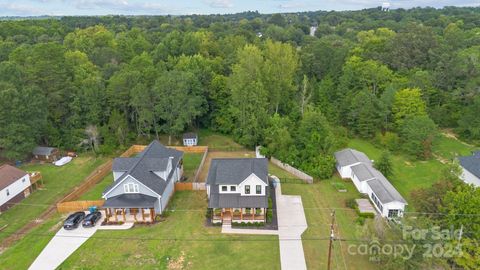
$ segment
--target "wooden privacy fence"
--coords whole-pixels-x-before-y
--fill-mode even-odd
[[[199,183],[185,182],[181,182],[179,183],[175,183],[175,191],[196,190],[206,190],[206,186],[205,183]]]
[[[77,211],[83,211],[87,209],[92,206],[102,207],[105,201],[103,200],[89,200],[85,201],[73,201],[58,203],[57,206],[57,211],[60,213],[67,213]]]
[[[314,183],[313,182],[313,177],[296,168],[293,167],[288,164],[284,163],[277,159],[273,157],[271,157],[270,161],[274,164],[283,169],[302,180],[310,184]]]
[[[198,182],[198,179],[205,163],[209,150],[208,147],[205,147],[204,153],[201,161],[195,173],[193,182]]]

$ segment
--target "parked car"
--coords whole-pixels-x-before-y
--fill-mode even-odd
[[[97,211],[95,212],[93,212],[87,215],[83,221],[82,226],[86,228],[87,227],[94,227],[97,222],[97,221],[101,219],[101,213]]]
[[[69,230],[76,229],[84,218],[85,217],[85,213],[83,212],[76,212],[72,214],[65,220],[64,225],[64,229]]]

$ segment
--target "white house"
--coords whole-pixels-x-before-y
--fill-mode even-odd
[[[475,151],[471,156],[467,156],[459,157],[459,162],[462,169],[461,179],[466,183],[468,184],[472,184],[477,187],[480,187],[480,151]]]
[[[212,159],[206,183],[207,195],[209,200],[208,207],[213,210],[212,222],[228,224],[232,222],[265,222],[268,205],[268,188],[269,184],[268,175],[268,160],[265,158],[233,158],[229,159]]]
[[[26,197],[30,195],[31,191],[30,186],[31,186],[30,177],[28,173],[8,164],[0,166],[0,212],[4,211],[18,203]]]
[[[335,153],[335,157],[337,161],[336,167],[342,178],[350,178],[359,192],[367,195],[380,215],[389,219],[403,216],[404,211],[407,204],[405,200],[382,173],[374,168],[372,165],[372,161],[363,153],[353,149],[345,149]]]
[[[183,145],[186,146],[196,146],[198,142],[198,135],[195,133],[185,133],[183,136]]]
[[[130,158],[115,158],[112,167],[114,182],[104,190],[102,197],[106,200],[103,206],[106,210],[108,217],[117,220],[117,214],[120,214],[125,220],[125,214],[130,214],[136,219],[141,217],[145,219],[145,211],[152,220],[154,215],[162,213],[165,209],[174,192],[174,184],[180,180],[183,172],[183,152],[163,146],[161,143],[155,140],[151,143],[140,153],[136,157]]]

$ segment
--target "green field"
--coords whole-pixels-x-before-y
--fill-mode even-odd
[[[183,175],[187,178],[187,181],[191,181],[190,182],[194,180],[195,173],[197,170],[200,164],[203,157],[203,153],[184,153],[183,163],[184,167],[184,171]]]
[[[220,233],[221,227],[205,227],[206,192],[181,191],[176,193],[168,208],[175,211],[170,213],[166,220],[151,226],[138,226],[132,229],[124,231],[99,231],[68,259],[59,269],[70,269],[74,268],[91,269],[234,269],[240,267],[248,269],[280,269],[278,240],[277,236],[224,235]]]
[[[42,173],[44,186],[43,188],[34,192],[20,203],[0,215],[0,227],[7,226],[0,234],[0,241],[1,241],[28,223],[38,218],[48,207],[52,205],[58,200],[68,194],[74,187],[78,185],[97,167],[106,161],[107,159],[87,155],[83,155],[73,159],[73,161],[61,167],[57,167],[51,164],[37,164],[31,165],[29,164],[22,166],[22,169],[28,171],[39,171]]]

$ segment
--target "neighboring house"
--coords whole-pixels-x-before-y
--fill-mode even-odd
[[[51,162],[56,161],[59,157],[59,151],[57,148],[49,147],[38,146],[33,149],[32,153],[35,159],[45,161]]]
[[[367,194],[374,206],[381,216],[391,219],[392,218],[403,216],[404,211],[407,204],[405,200],[382,173],[372,166],[372,161],[363,153],[353,149],[345,149],[335,153],[335,157],[337,161],[336,167],[342,178],[350,178],[359,192],[362,193]]]
[[[208,208],[213,209],[212,222],[216,223],[231,224],[231,222],[265,222],[268,205],[268,198],[269,194],[268,189],[269,184],[268,175],[268,160],[265,158],[233,158],[229,159],[212,159],[206,183],[207,194],[209,199]]]
[[[6,210],[22,200],[26,197],[30,195],[31,191],[30,186],[31,186],[30,177],[28,173],[24,171],[10,165],[7,164],[0,166],[0,213]]]
[[[183,136],[183,145],[186,146],[196,146],[198,142],[198,135],[195,133],[185,133]]]
[[[108,217],[117,220],[119,214],[125,222],[127,214],[132,216],[134,220],[140,219],[145,220],[145,214],[152,222],[155,215],[160,214],[164,211],[168,203],[174,192],[174,184],[179,181],[183,173],[183,152],[163,146],[161,143],[156,140],[151,143],[140,153],[136,157],[128,158],[115,158],[112,167],[114,183],[105,189],[102,197],[106,200],[103,207],[105,208]]]
[[[461,179],[466,183],[468,184],[472,184],[477,187],[480,187],[480,151],[475,151],[471,156],[467,156],[459,157],[459,162],[462,169]]]

